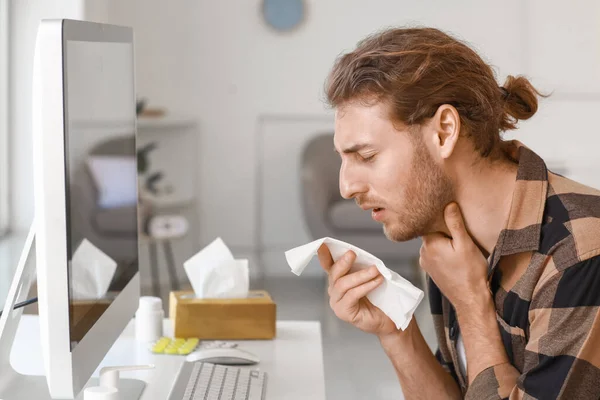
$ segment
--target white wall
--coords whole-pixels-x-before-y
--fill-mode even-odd
[[[33,188],[32,131],[31,117],[33,56],[38,25],[41,19],[61,18],[82,19],[84,8],[83,0],[56,0],[50,1],[28,0],[12,0],[10,4],[10,50],[9,57],[10,61],[9,108],[10,119],[9,126],[10,137],[11,205],[11,229],[18,231],[27,231],[32,221],[33,215]]]
[[[580,0],[569,2],[535,0],[525,2],[526,23],[523,40],[524,73],[529,75],[543,92],[552,93],[551,97],[542,101],[538,112],[532,120],[523,125],[524,129],[511,136],[528,144],[546,159],[565,165],[569,176],[586,184],[600,188],[600,160],[596,151],[600,142],[594,120],[600,105],[600,26],[597,19],[600,14],[600,3],[593,0]]]
[[[137,89],[140,96],[147,96],[153,105],[166,107],[175,113],[194,116],[200,124],[200,157],[197,164],[201,189],[199,208],[202,233],[198,244],[206,244],[219,235],[240,255],[252,254],[255,244],[256,181],[255,176],[257,163],[256,138],[261,134],[258,121],[268,116],[288,116],[309,121],[331,116],[322,103],[323,82],[336,56],[352,47],[365,35],[386,26],[410,24],[430,25],[447,30],[466,40],[497,68],[500,84],[506,74],[527,74],[543,90],[556,90],[553,98],[542,102],[538,116],[525,124],[515,136],[554,162],[569,158],[578,178],[595,184],[594,149],[600,140],[591,131],[594,112],[600,104],[600,37],[596,20],[600,4],[592,0],[581,0],[572,2],[511,0],[502,2],[460,1],[354,0],[308,0],[308,18],[303,26],[291,34],[277,34],[264,25],[259,10],[261,1],[157,0],[88,2],[85,12],[87,19],[133,26],[136,38]],[[31,201],[27,200],[19,208],[17,223],[26,224]],[[18,193],[28,196],[32,192],[22,182]],[[272,214],[279,215],[287,211],[284,204]],[[271,267],[286,274],[285,265]],[[271,144],[268,151],[276,151],[279,145]]]

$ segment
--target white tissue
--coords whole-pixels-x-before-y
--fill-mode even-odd
[[[230,251],[221,238],[215,240],[184,263],[184,268],[197,298],[240,298],[247,297],[249,289],[249,272],[247,259],[235,259]]]
[[[84,238],[73,255],[71,263],[72,289],[72,298],[76,300],[88,300],[99,299],[105,296],[112,280],[118,264],[111,258]]]
[[[353,266],[349,273],[375,265],[385,280],[375,289],[366,296],[374,305],[382,310],[396,325],[397,329],[405,330],[412,318],[414,312],[424,296],[424,292],[395,272],[387,268],[381,260],[367,252],[348,243],[330,237],[325,237],[292,249],[285,252],[286,259],[294,274],[299,276],[313,257],[317,254],[318,249],[323,243],[327,245],[335,262],[349,250],[352,250],[357,256]]]

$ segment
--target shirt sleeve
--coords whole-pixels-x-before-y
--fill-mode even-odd
[[[520,372],[509,363],[488,368],[475,377],[466,394],[465,399],[506,399],[513,400],[525,398],[546,399],[579,399],[583,400],[600,398],[600,350],[600,255],[559,270],[553,264],[545,271],[551,271],[548,278],[544,278],[534,290],[529,311],[530,330],[525,349],[524,371]]]

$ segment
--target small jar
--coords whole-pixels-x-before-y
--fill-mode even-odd
[[[136,339],[143,342],[154,342],[163,336],[163,324],[164,312],[162,306],[162,301],[159,297],[147,296],[142,296],[139,300],[139,307],[135,315],[135,325]]]

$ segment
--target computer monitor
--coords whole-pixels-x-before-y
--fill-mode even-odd
[[[137,308],[140,294],[140,281],[138,267],[138,240],[136,138],[136,100],[134,84],[134,50],[132,29],[124,27],[71,20],[47,20],[41,22],[38,31],[34,61],[33,113],[34,173],[36,252],[40,331],[47,382],[52,399],[73,399],[80,393],[115,341],[132,318]]]

